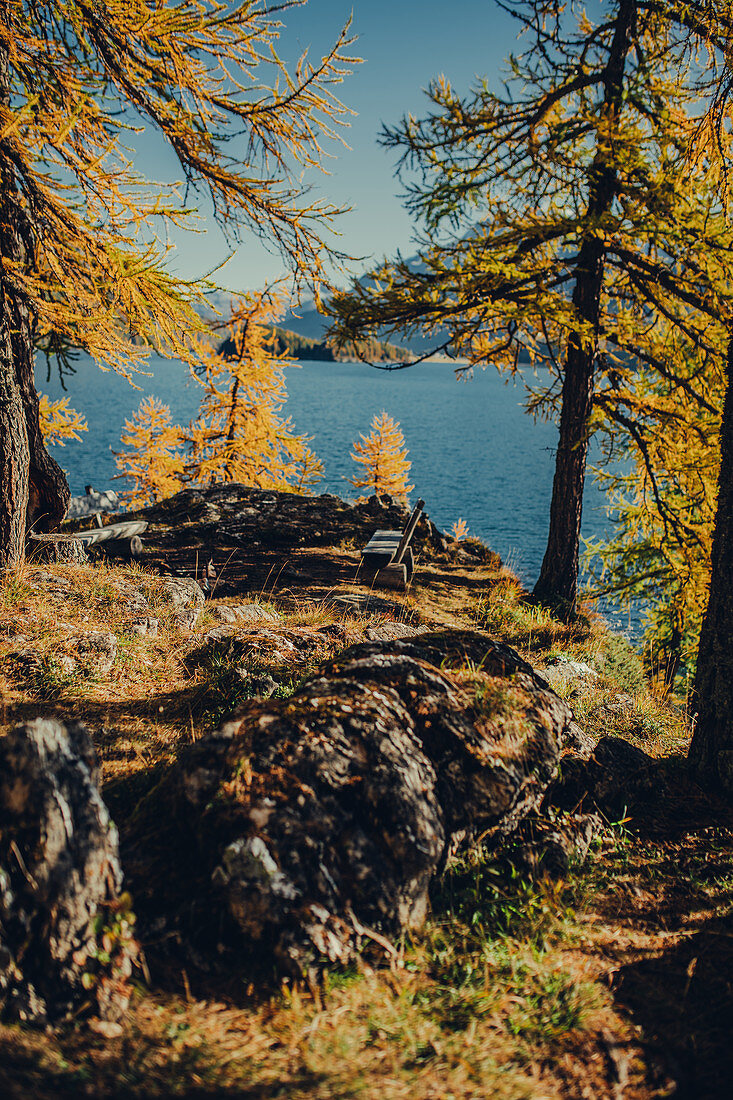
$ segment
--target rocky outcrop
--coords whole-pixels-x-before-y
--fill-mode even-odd
[[[655,760],[640,749],[620,737],[606,736],[601,739],[589,757],[570,754],[563,759],[561,773],[548,792],[547,800],[553,805],[564,810],[597,809],[609,820],[615,820],[664,798],[666,785]]]
[[[354,549],[363,547],[377,528],[403,529],[410,512],[387,496],[351,504],[329,494],[311,496],[251,488],[235,483],[200,489],[187,489],[166,500],[134,514],[150,523],[145,536],[146,560],[181,573],[198,576],[211,558],[218,575],[216,594],[223,596],[251,590],[253,578],[258,578],[256,588],[267,578],[268,587],[290,585],[313,579],[308,566],[305,572],[283,557],[283,551],[310,551],[333,546],[335,540]],[[413,547],[424,555],[442,552],[450,541],[423,515],[416,530]],[[277,560],[269,561],[266,553],[278,551]]]
[[[297,975],[328,961],[347,962],[365,941],[389,952],[391,938],[424,920],[429,883],[457,844],[468,836],[499,837],[511,831],[537,805],[556,770],[571,711],[513,651],[479,635],[429,635],[418,640],[357,645],[302,684],[291,698],[252,701],[219,731],[195,744],[149,800],[150,813],[172,819],[187,873],[199,876],[197,887],[182,891],[187,915],[202,883],[206,883],[205,910],[219,912],[223,904],[240,936],[272,954],[281,968]],[[474,698],[438,666],[480,652],[484,692]],[[139,815],[140,846],[150,838],[145,813]]]
[[[214,620],[222,624],[229,625],[261,623],[277,623],[280,619],[280,615],[272,609],[264,607],[257,603],[248,603],[235,605],[223,605],[211,608],[208,613]]]
[[[202,607],[205,601],[204,593],[196,580],[189,577],[178,577],[166,581],[162,586],[161,595],[162,602],[170,605],[178,610],[190,610]]]
[[[88,1003],[105,1020],[116,1020],[126,1009],[135,949],[126,899],[120,897],[122,874],[119,861],[117,832],[99,793],[97,767],[90,735],[82,724],[42,719],[17,727],[0,741],[0,1005],[5,1016],[39,1024],[59,1019]]]
[[[120,500],[118,494],[112,490],[98,492],[91,487],[87,485],[85,495],[72,496],[69,501],[66,516],[69,520],[86,517],[100,513],[117,513],[120,509]]]

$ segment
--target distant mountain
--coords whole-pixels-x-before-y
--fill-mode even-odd
[[[326,332],[331,323],[330,318],[325,317],[317,311],[313,302],[307,302],[287,312],[282,321],[283,327],[312,340],[323,340]],[[437,347],[447,339],[447,331],[442,331],[426,336],[411,334],[400,340],[400,345],[409,351],[411,357],[421,355]],[[394,340],[396,335],[383,328],[378,331],[378,339],[384,344],[390,336]]]
[[[406,361],[429,352],[443,344],[448,338],[448,331],[442,328],[431,334],[421,334],[399,335],[382,328],[371,338],[358,342],[358,350],[351,345],[332,356],[325,354],[316,354],[314,348],[307,354],[293,351],[292,336],[288,345],[292,354],[300,358],[313,358],[347,360],[363,358]],[[318,345],[326,346],[326,334],[332,320],[319,313],[313,300],[306,300],[302,304],[293,306],[283,317],[279,328]],[[207,319],[220,322],[228,316],[234,294],[222,291],[206,296],[211,308],[202,312]],[[399,349],[399,356],[391,351],[380,354],[375,348]],[[406,262],[417,269],[419,264],[418,258],[414,257]],[[361,354],[366,346],[376,350]],[[213,310],[219,310],[218,318]]]
[[[353,361],[360,360],[390,362],[399,362],[408,361],[414,356],[411,351],[392,344],[372,339],[366,339],[348,343],[340,348],[336,349],[323,339],[314,339],[280,326],[271,329],[276,335],[275,350],[280,354],[286,354],[297,360],[340,361]],[[219,347],[219,351],[226,356],[235,353],[232,338],[226,338]],[[313,310],[316,317],[325,320]],[[322,325],[322,334],[326,326]]]

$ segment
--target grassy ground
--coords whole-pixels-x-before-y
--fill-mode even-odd
[[[390,966],[333,972],[322,986],[255,987],[240,973],[215,981],[157,959],[154,945],[146,944],[151,982],[140,981],[123,1033],[106,1036],[80,1023],[43,1035],[14,1027],[0,1027],[0,1094],[11,1097],[98,1096],[171,1096],[273,1098],[479,1098],[728,1096],[731,1076],[733,893],[730,815],[690,785],[681,766],[689,736],[682,709],[650,692],[635,654],[591,616],[567,627],[528,602],[516,580],[495,561],[455,567],[442,561],[423,564],[413,591],[376,617],[316,599],[265,588],[249,596],[280,615],[279,623],[256,625],[249,679],[243,679],[226,659],[199,663],[188,659],[222,601],[210,602],[193,631],[177,626],[160,577],[137,567],[26,566],[5,578],[0,589],[0,717],[4,726],[42,713],[83,719],[91,726],[103,765],[104,791],[123,835],[129,812],[183,745],[202,736],[266,674],[284,695],[319,661],[392,619],[449,627],[478,627],[510,643],[536,665],[563,654],[597,668],[597,679],[557,678],[557,689],[569,698],[581,723],[597,736],[614,732],[655,756],[670,797],[664,815],[609,823],[590,860],[561,883],[533,883],[474,852],[452,866],[433,892],[431,918],[421,933],[397,945]],[[114,633],[118,654],[110,671],[102,675],[79,659],[77,635],[94,630]],[[135,594],[160,623],[157,637],[131,633]],[[357,564],[355,551],[340,547],[339,562]],[[31,667],[21,654],[30,647],[39,655]],[[477,671],[467,666],[462,673],[469,684]],[[36,568],[53,577],[39,584]]]

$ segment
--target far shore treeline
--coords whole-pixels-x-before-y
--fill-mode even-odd
[[[342,345],[328,340],[318,340],[309,338],[287,329],[277,326],[269,326],[266,331],[274,337],[273,349],[274,355],[282,355],[295,360],[340,362],[359,360],[370,362],[409,362],[413,357],[412,352],[408,349],[370,337],[346,341]],[[230,335],[219,346],[218,352],[226,358],[231,357],[235,352],[233,339]]]

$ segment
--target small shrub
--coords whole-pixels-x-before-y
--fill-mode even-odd
[[[619,690],[634,694],[642,691],[646,685],[646,678],[642,658],[629,640],[622,635],[609,632],[604,638],[599,663],[605,676],[617,686]]]
[[[32,590],[22,577],[15,573],[9,572],[3,579],[0,591],[4,610],[12,610],[22,603],[32,595]]]
[[[67,663],[63,656],[52,653],[41,655],[32,667],[30,678],[34,693],[40,698],[50,700],[79,690],[95,678],[90,672],[74,662]]]
[[[202,703],[203,718],[207,725],[215,727],[228,717],[246,700],[261,697],[289,698],[293,693],[300,679],[290,672],[282,673],[276,670],[253,664],[247,667],[228,658],[226,654],[213,653],[203,668]]]
[[[588,1013],[595,1006],[597,999],[592,986],[587,983],[578,983],[573,976],[562,970],[543,971],[541,967],[524,967],[524,995],[509,1015],[508,1026],[512,1033],[525,1039],[551,1040],[580,1027]]]

